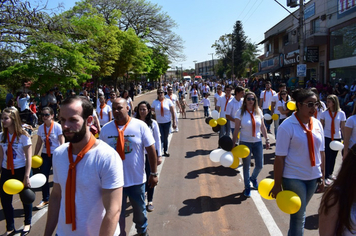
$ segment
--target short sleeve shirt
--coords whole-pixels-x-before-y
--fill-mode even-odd
[[[166,99],[166,97],[163,101],[163,110],[164,112],[162,117],[161,112],[161,101],[157,100],[159,99],[154,100],[151,106],[155,111],[156,117],[157,122],[161,124],[170,122],[172,118],[171,119],[172,113],[171,115],[170,107],[174,106],[174,105],[170,99]]]
[[[349,117],[346,122],[345,127],[351,128],[352,130],[351,137],[350,135],[349,147],[347,148],[351,148],[356,142],[356,115],[353,115]]]
[[[26,136],[27,135],[21,135],[18,141],[17,137],[16,137],[12,145],[13,151],[13,157],[14,169],[25,167],[26,163],[26,157],[24,151],[24,147],[31,145],[32,145],[31,138]],[[3,152],[3,156],[2,167],[6,169],[7,169],[7,152],[9,140],[8,142],[7,138],[5,143],[0,142],[0,146],[2,147]],[[0,140],[4,139],[1,137],[5,134],[1,133],[0,134]],[[10,140],[11,140],[13,135],[9,135]]]
[[[99,121],[101,126],[105,125],[106,123],[110,121],[109,118],[109,113],[113,112],[112,111],[111,107],[108,105],[106,105],[102,110],[102,112],[103,114],[101,118],[100,113],[101,109],[100,107],[100,103],[97,107],[96,111],[97,111]]]
[[[243,103],[243,98],[240,99],[240,101],[237,101],[234,97],[231,102],[228,103],[226,111],[226,115],[230,115],[232,118],[236,117],[237,112],[241,107]],[[235,124],[234,122],[230,122],[230,126],[231,128],[235,128]]]
[[[226,118],[225,117],[227,116],[225,116],[227,109],[227,104],[232,101],[234,97],[231,94],[229,99],[228,97],[227,99],[226,94],[224,96],[220,97],[216,105],[216,106],[220,107],[220,117]]]
[[[267,91],[267,93],[266,90],[265,90],[261,92],[260,99],[262,99],[262,109],[269,109],[269,105],[270,106],[272,101],[272,97],[277,93],[273,90]],[[266,97],[266,100],[264,100],[264,97]],[[266,93],[266,96],[264,96],[265,94]]]
[[[62,136],[62,130],[61,125],[56,122],[53,123],[53,128],[50,134],[49,135],[50,151],[52,154],[54,150],[59,146],[60,146],[59,137],[61,134]],[[42,153],[47,153],[46,144],[46,135],[44,130],[45,124],[41,124],[43,125],[39,126],[37,134],[41,139],[44,145],[43,146]],[[46,130],[47,134],[48,134],[50,127],[47,127],[46,125]]]
[[[342,121],[346,121],[346,116],[344,112],[340,110],[336,115],[334,119],[334,125],[335,131],[334,138],[339,139],[341,139],[341,123]],[[324,133],[325,137],[331,138],[331,128],[332,118],[330,117],[329,110],[323,111],[320,117],[320,120],[324,120]],[[336,113],[332,112],[332,116],[333,115]]]
[[[250,142],[252,143],[261,141],[261,129],[263,114],[261,109],[258,109],[258,114],[256,114],[256,112],[253,113],[255,121],[256,127],[255,126],[256,135],[254,138],[252,134],[253,127],[252,129],[252,123],[251,116],[246,110],[242,116],[241,114],[241,110],[238,110],[235,117],[241,121],[240,140],[246,142]]]

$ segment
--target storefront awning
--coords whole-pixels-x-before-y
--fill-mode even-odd
[[[272,73],[276,71],[282,67],[274,67],[269,69],[263,70],[254,74],[253,75],[253,76],[265,74]]]

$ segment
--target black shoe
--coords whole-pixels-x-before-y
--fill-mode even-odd
[[[171,155],[167,152],[164,152],[164,155],[163,156],[169,157]]]
[[[138,234],[140,236],[149,236],[148,232],[146,230],[146,232]]]

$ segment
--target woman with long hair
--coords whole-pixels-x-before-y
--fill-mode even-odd
[[[356,184],[355,186],[356,178],[356,145],[352,145],[344,159],[337,178],[329,188],[327,189],[322,198],[319,210],[319,234],[325,236],[347,236],[356,235]]]
[[[280,96],[280,98],[276,105],[279,112],[280,112],[279,121],[279,126],[288,116],[288,115],[290,112],[287,107],[287,103],[289,102],[289,98],[287,90],[281,90],[279,94]]]
[[[350,148],[355,144],[356,144],[356,104],[350,117],[347,118],[344,129],[344,142],[343,159],[345,158]]]
[[[18,110],[11,108],[5,108],[1,115],[2,129],[2,133],[0,133],[0,161],[2,166],[1,170],[0,185],[0,196],[4,214],[6,221],[6,229],[7,231],[4,235],[14,234],[16,232],[14,222],[14,210],[12,204],[13,195],[6,194],[2,187],[7,180],[12,179],[16,179],[23,182],[25,188],[31,187],[30,182],[32,147],[31,138],[25,130],[23,130]],[[30,232],[32,215],[32,204],[27,204],[23,203],[25,218],[22,235],[26,235]]]
[[[136,118],[141,120],[145,122],[151,130],[152,133],[155,140],[155,147],[157,154],[157,165],[161,164],[162,160],[160,134],[158,123],[153,119],[152,118],[151,107],[149,103],[145,101],[143,101],[138,104],[138,111],[136,115]],[[154,210],[153,201],[154,187],[152,188],[148,186],[148,180],[151,172],[149,163],[146,151],[145,152],[146,157],[145,164],[145,170],[147,178],[146,185],[147,199],[148,203],[146,207],[147,211],[151,212]]]
[[[129,92],[128,90],[124,90],[123,94],[122,95],[123,98],[127,100],[127,103],[129,107],[129,113],[128,111],[129,116],[131,116],[133,108],[134,108],[133,102],[130,96],[129,97]]]
[[[192,103],[198,103],[198,97],[200,100],[200,94],[198,89],[197,84],[193,84],[191,89],[190,92],[190,98],[192,99]]]
[[[240,131],[240,145],[246,145],[250,150],[250,155],[243,159],[243,172],[245,188],[244,193],[245,197],[251,197],[251,192],[250,182],[252,182],[254,188],[258,189],[258,184],[257,179],[258,175],[262,169],[263,165],[263,147],[261,133],[262,133],[266,140],[266,149],[269,149],[269,141],[266,128],[264,124],[263,115],[262,110],[258,107],[258,103],[257,96],[252,92],[247,92],[244,97],[243,102],[241,109],[236,112],[235,123],[235,128],[233,136],[233,144],[235,144],[238,139],[238,134]],[[250,174],[251,152],[255,159],[255,168],[250,178]]]
[[[335,177],[332,176],[338,151],[335,151],[330,148],[330,143],[333,141],[337,141],[341,142],[341,138],[343,134],[346,120],[346,116],[344,112],[340,108],[338,97],[335,95],[329,95],[327,98],[327,110],[321,114],[320,120],[324,128],[325,142],[325,185],[329,185]]]
[[[55,149],[64,143],[64,137],[62,131],[61,125],[54,121],[54,110],[50,107],[43,107],[41,113],[41,117],[43,121],[43,125],[39,126],[37,134],[38,136],[34,154],[36,155],[40,154],[43,160],[43,162],[40,168],[40,173],[44,174],[47,179],[46,183],[42,187],[42,200],[36,207],[37,209],[41,209],[48,205],[49,201],[50,191],[48,180],[50,172],[52,165],[52,154]],[[41,147],[42,149],[42,153],[40,153]]]
[[[294,192],[301,198],[301,206],[298,212],[290,215],[290,222],[288,235],[303,235],[304,227],[306,206],[312,197],[320,181],[319,190],[323,191],[324,163],[324,134],[322,124],[314,116],[315,111],[319,105],[319,103],[315,93],[310,90],[301,89],[293,93],[293,99],[295,99],[297,110],[279,126],[276,142],[274,169],[274,186],[270,193],[274,199],[281,190],[289,190]]]
[[[172,124],[173,129],[176,129],[176,121],[175,117],[174,106],[171,100],[166,98],[165,97],[164,92],[162,88],[157,89],[157,99],[153,101],[153,102],[151,106],[152,111],[155,113],[157,122],[158,122],[161,136],[161,142],[163,146],[164,152],[164,156],[165,156],[169,157],[170,155],[168,152],[168,140],[169,132],[171,125],[172,120],[173,122],[173,126]]]

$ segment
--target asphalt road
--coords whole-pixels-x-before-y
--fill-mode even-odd
[[[148,231],[151,236],[169,236],[210,235],[214,236],[229,235],[287,235],[289,223],[289,216],[281,211],[274,200],[268,200],[262,199],[256,190],[252,190],[252,198],[247,198],[242,194],[244,189],[241,166],[236,170],[224,167],[217,163],[210,162],[209,153],[218,147],[218,135],[205,123],[202,106],[197,112],[187,111],[187,119],[179,118],[179,132],[170,136],[170,142],[169,151],[171,155],[160,165],[159,183],[155,190],[153,203],[156,209],[148,214]],[[322,194],[315,194],[307,207],[305,229],[304,235],[318,235],[318,217],[317,212]],[[264,166],[258,178],[258,182],[267,177],[273,177],[274,147],[275,149],[274,135],[268,134],[273,147],[269,150],[264,150]],[[40,210],[33,209],[33,225],[30,235],[42,235],[47,217],[47,208]],[[21,229],[23,225],[23,217],[22,206],[19,196],[15,194],[13,203],[15,210],[15,225],[17,229]],[[132,210],[129,205],[126,211],[126,231],[128,235],[137,235],[132,221]],[[135,98],[134,105],[143,100],[151,103],[156,97],[156,93],[153,91]],[[5,222],[3,212],[1,207],[0,212],[0,233],[5,232]],[[37,189],[34,206],[41,202],[41,191]],[[337,169],[342,161],[339,153],[337,160]],[[33,144],[37,137],[33,136]],[[213,95],[211,99],[213,105]]]

